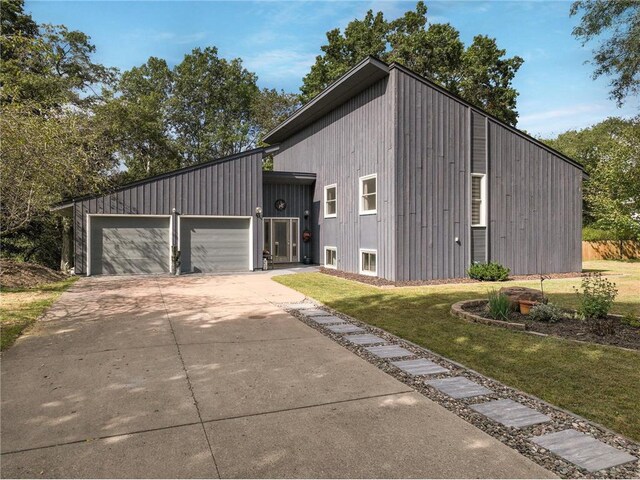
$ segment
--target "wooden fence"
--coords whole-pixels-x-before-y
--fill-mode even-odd
[[[636,259],[640,258],[640,241],[628,240],[623,241],[582,241],[582,261],[593,260],[604,260],[627,259]]]

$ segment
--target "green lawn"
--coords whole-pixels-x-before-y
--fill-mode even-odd
[[[0,298],[0,350],[4,350],[11,346],[24,330],[34,323],[58,297],[71,285],[76,281],[78,277],[72,277],[61,281],[30,288],[15,289],[3,288]]]
[[[513,387],[520,389],[606,426],[636,440],[640,440],[640,353],[604,346],[583,344],[566,340],[544,337],[464,321],[449,315],[450,306],[457,301],[485,296],[488,289],[495,288],[496,284],[486,283],[382,289],[318,273],[278,276],[275,280],[344,313],[416,343]],[[585,269],[600,270],[618,285],[620,296],[614,310],[620,313],[640,313],[640,263],[598,261],[585,263]],[[579,285],[578,279],[545,280],[545,290],[554,302],[567,307],[576,305],[571,285]],[[536,282],[507,282],[500,284],[536,286]]]

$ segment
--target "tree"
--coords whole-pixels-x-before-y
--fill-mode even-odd
[[[610,97],[616,100],[618,106],[622,106],[626,97],[640,93],[640,3],[636,0],[580,0],[573,3],[570,10],[571,17],[582,13],[580,24],[573,29],[573,35],[585,44],[600,37],[602,42],[593,52],[593,62],[596,67],[592,77],[612,76]]]
[[[485,36],[476,36],[472,44],[465,48],[458,31],[449,24],[429,24],[427,18],[427,8],[422,1],[417,3],[415,11],[409,11],[396,20],[386,21],[381,11],[375,14],[370,9],[362,20],[352,20],[342,34],[338,28],[327,32],[327,43],[321,47],[323,54],[318,56],[309,73],[304,77],[301,95],[302,102],[307,102],[369,54],[388,62],[397,62],[439,84],[453,93],[482,108],[509,124],[515,125],[517,120],[516,99],[518,94],[512,85],[513,78],[524,61],[519,57],[505,58],[506,51],[497,47],[496,40]]]
[[[583,164],[590,177],[584,186],[584,201],[585,223],[613,232],[619,238],[640,238],[640,116],[633,119],[610,118],[591,127],[578,131],[572,130],[559,135],[556,139],[544,141],[549,145]]]

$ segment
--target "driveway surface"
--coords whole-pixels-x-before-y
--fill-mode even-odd
[[[301,301],[302,295],[272,281],[267,273],[225,276],[139,277],[83,278],[61,297],[35,329],[2,355],[1,386],[1,472],[3,477],[504,477],[551,477],[550,473],[276,307],[274,303]]]

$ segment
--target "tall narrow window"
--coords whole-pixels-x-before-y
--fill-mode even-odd
[[[377,174],[360,177],[360,208],[359,210],[360,214],[375,214],[377,211]]]
[[[329,268],[336,269],[337,267],[337,247],[325,247],[325,262],[324,264],[325,268]]]
[[[377,250],[370,250],[360,249],[360,273],[366,275],[370,275],[374,276],[377,275]]]
[[[481,227],[486,226],[486,203],[485,199],[486,197],[485,174],[472,174],[471,181],[471,220],[472,226]]]
[[[324,194],[325,192],[324,213],[324,218],[332,218],[337,216],[337,185],[335,184],[325,186]]]

